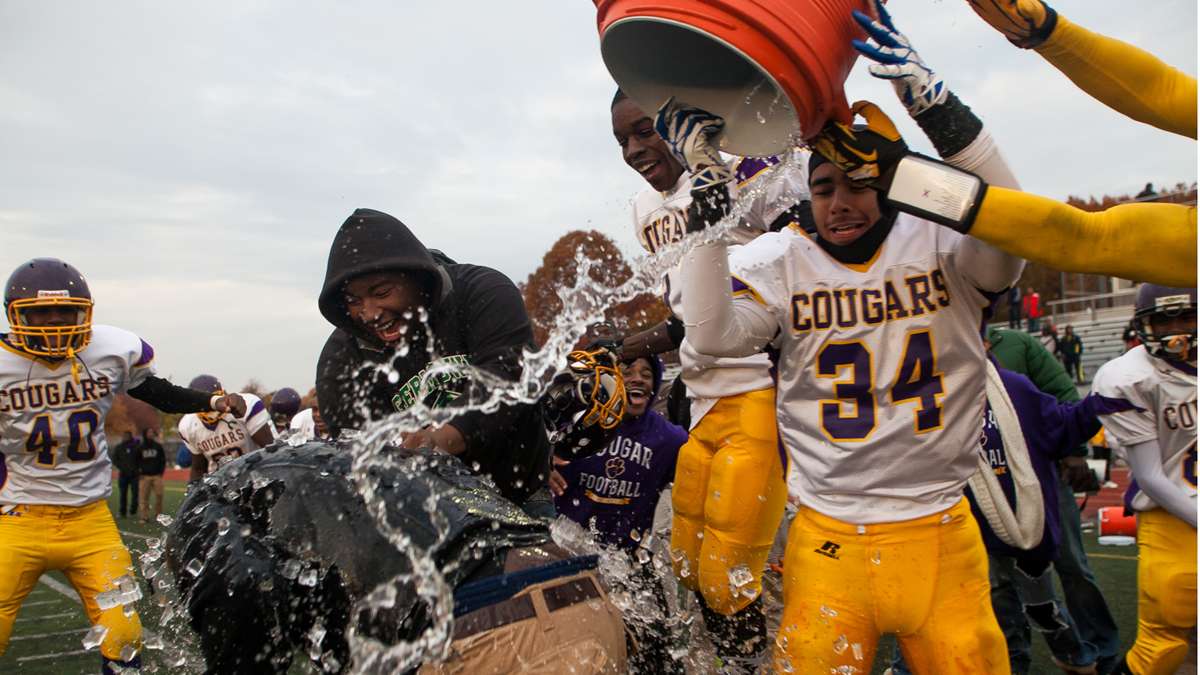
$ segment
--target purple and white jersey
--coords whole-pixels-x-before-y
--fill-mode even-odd
[[[224,413],[212,423],[207,422],[195,413],[186,415],[179,421],[178,432],[193,455],[204,455],[208,459],[210,472],[223,462],[231,460],[259,449],[252,436],[264,427],[269,429],[274,438],[274,428],[269,413],[260,399],[252,394],[241,393],[247,408],[245,416],[237,417],[230,413]]]
[[[152,373],[153,349],[133,333],[111,326],[93,325],[90,341],[74,360],[52,361],[29,355],[0,339],[0,441],[0,504],[30,504],[80,506],[108,497],[111,492],[111,464],[103,425],[117,395],[138,386]]]
[[[741,243],[748,242],[767,231],[774,220],[798,202],[809,200],[806,161],[798,161],[797,165],[781,165],[775,157],[763,158],[736,158],[729,163],[737,184],[732,191],[735,196],[751,196],[752,200],[739,228],[732,232],[731,239]],[[712,357],[696,351],[685,338],[679,350],[683,378],[692,399],[691,421],[693,428],[718,399],[771,387],[770,362],[766,354],[737,358]],[[644,249],[653,254],[663,247],[676,244],[685,235],[687,210],[691,203],[690,178],[685,171],[670,192],[661,192],[651,189],[640,193],[635,200],[633,211],[635,232]],[[682,282],[678,267],[665,272],[666,300],[675,316],[682,316]]]
[[[763,235],[730,255],[735,303],[752,303],[768,313],[779,329],[772,347],[779,352],[777,416],[780,439],[796,471],[788,474],[790,486],[800,503],[841,521],[862,524],[907,520],[946,510],[962,499],[965,483],[976,469],[976,454],[984,407],[985,354],[979,328],[990,297],[976,288],[963,268],[963,235],[928,221],[901,213],[874,258],[863,264],[842,264],[796,227]]]
[[[1171,364],[1148,353],[1144,346],[1138,346],[1102,366],[1093,380],[1093,391],[1104,396],[1124,400],[1136,407],[1132,410],[1105,415],[1101,419],[1108,436],[1126,448],[1150,441],[1157,441],[1161,453],[1164,475],[1189,493],[1194,504],[1196,497],[1197,426],[1197,383],[1195,370]],[[1146,511],[1159,507],[1144,492],[1134,491],[1129,502],[1135,511]]]

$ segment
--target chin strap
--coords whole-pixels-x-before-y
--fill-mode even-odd
[[[68,346],[68,350],[67,357],[70,361],[71,365],[71,373],[73,381],[78,385],[80,381],[79,373],[80,371],[79,361],[73,347]]]

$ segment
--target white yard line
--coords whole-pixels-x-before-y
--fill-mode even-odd
[[[45,585],[51,589],[68,598],[78,604],[82,604],[80,598],[73,588],[56,580],[50,576],[44,575],[39,578],[39,582]]]
[[[31,661],[48,659],[85,654],[94,650],[81,649],[71,651],[47,654],[42,654],[17,658],[17,662],[20,663]]]
[[[55,599],[53,600],[41,600],[30,602],[23,602],[21,605],[22,608],[43,605],[58,604],[62,600]]]
[[[90,630],[87,628],[76,629],[29,635],[22,635],[11,637],[11,641],[40,639],[42,638],[66,635],[79,634],[87,633]]]
[[[78,611],[73,611],[71,612],[67,612],[43,615],[39,616],[20,616],[15,620],[19,623],[29,623],[48,619],[78,616]]]

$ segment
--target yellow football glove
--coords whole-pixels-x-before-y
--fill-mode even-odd
[[[1035,48],[1044,42],[1056,27],[1057,13],[1041,0],[968,0],[974,11],[1015,45],[1022,48]]]
[[[877,183],[881,177],[885,177],[908,152],[907,146],[890,118],[872,102],[858,101],[851,106],[852,115],[859,115],[867,121],[865,126],[830,121],[812,143],[813,149],[846,173],[851,180]]]

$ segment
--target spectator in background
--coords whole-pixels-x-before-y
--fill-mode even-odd
[[[1023,312],[1027,320],[1027,332],[1034,333],[1039,330],[1040,319],[1042,315],[1042,309],[1040,305],[1040,295],[1030,286],[1026,292],[1022,300],[1022,304]]]
[[[1142,200],[1145,199],[1151,199],[1157,196],[1156,192],[1153,187],[1152,183],[1148,182],[1143,189],[1143,190],[1136,195],[1136,199]]]
[[[1009,312],[1008,324],[1010,329],[1019,329],[1021,318],[1021,308],[1022,294],[1019,286],[1015,285],[1008,290]]]
[[[621,367],[629,404],[613,440],[603,450],[568,463],[556,457],[549,481],[557,512],[593,531],[600,543],[619,548],[633,554],[641,547],[648,549],[655,510],[661,494],[673,480],[680,447],[688,440],[687,432],[651,409],[663,377],[662,363],[656,356],[638,358]],[[631,660],[633,673],[682,673],[681,665],[669,655],[669,631],[664,623],[667,613],[666,597],[646,554],[640,553],[631,559],[641,593],[648,593],[663,615],[628,617],[640,647]]]
[[[1082,383],[1083,379],[1081,367],[1081,358],[1084,347],[1082,342],[1073,330],[1073,326],[1069,325],[1065,329],[1064,334],[1058,344],[1059,352],[1068,375],[1074,378],[1076,383]]]
[[[1083,547],[1079,508],[1073,493],[1094,488],[1095,477],[1086,463],[1087,447],[1083,444],[1059,463],[1058,503],[1061,537],[1058,555],[1053,564],[1060,581],[1066,606],[1060,617],[1066,624],[1074,624],[1080,638],[1097,648],[1097,672],[1106,673],[1120,656],[1120,642],[1117,626],[1091,570]],[[1078,391],[1059,362],[1041,347],[1037,339],[1025,332],[992,329],[986,335],[989,351],[1002,368],[1026,375],[1039,390],[1053,396],[1062,404],[1081,400]],[[998,579],[993,575],[993,603],[1011,654],[1027,653],[1031,646],[1030,630],[1011,580]],[[1000,609],[1007,602],[1009,609]]]
[[[151,427],[144,430],[142,442],[137,452],[139,477],[138,484],[140,498],[138,511],[141,522],[146,523],[151,517],[155,518],[162,512],[164,491],[163,478],[166,466],[166,453],[164,448],[157,440],[158,430]],[[153,514],[151,515],[149,505],[152,496],[154,500]]]
[[[286,386],[274,393],[271,398],[269,407],[272,421],[275,427],[276,435],[278,436],[289,430],[291,421],[301,408],[301,398],[297,391]]]
[[[291,419],[289,426],[289,436],[294,440],[298,439],[303,441],[320,440],[333,440],[320,413],[315,387],[300,400],[300,410]]]
[[[1050,323],[1042,324],[1040,335],[1038,341],[1044,349],[1061,361],[1059,341],[1057,334],[1057,329]]]
[[[118,472],[119,508],[119,516],[123,518],[136,514],[139,501],[137,459],[137,443],[131,431],[125,431],[122,437],[122,441],[115,446],[112,451],[112,461]]]

